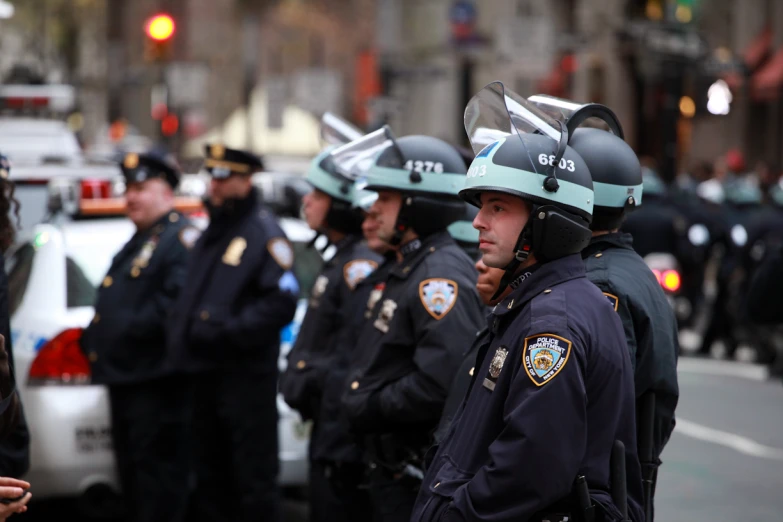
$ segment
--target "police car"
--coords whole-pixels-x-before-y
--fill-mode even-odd
[[[118,486],[112,451],[108,396],[105,387],[90,384],[90,368],[78,345],[82,330],[92,319],[96,289],[109,267],[113,256],[134,233],[134,226],[127,218],[117,217],[123,203],[112,195],[118,192],[110,180],[75,180],[71,178],[56,178],[48,184],[53,208],[61,209],[47,222],[38,224],[7,255],[6,271],[9,277],[9,303],[17,380],[31,434],[31,469],[25,478],[34,484],[37,499],[64,496],[80,496],[87,511],[104,502]],[[278,397],[281,474],[282,486],[298,486],[306,484],[308,426]],[[297,255],[296,271],[303,289],[309,289],[321,263],[319,252],[307,246],[314,234],[301,220],[282,218],[281,226],[293,244]],[[303,295],[294,322],[282,333],[281,365],[295,337],[306,308],[306,300]],[[178,198],[178,209],[187,213],[200,210],[200,200],[193,198]],[[196,213],[194,222],[204,227],[206,219]]]

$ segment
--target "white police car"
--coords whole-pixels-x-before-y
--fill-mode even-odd
[[[96,289],[109,267],[112,258],[134,232],[133,224],[124,217],[74,218],[60,215],[51,222],[34,225],[32,233],[8,252],[6,267],[9,278],[9,303],[17,380],[31,434],[31,469],[25,478],[34,484],[36,499],[65,496],[81,496],[87,510],[105,500],[118,486],[112,451],[107,392],[104,387],[90,384],[90,369],[78,343],[83,329],[91,320]],[[306,485],[308,426],[278,397],[281,474],[282,486]],[[314,234],[301,220],[282,218],[281,225],[294,246],[297,257],[295,268],[302,289],[310,289],[321,263],[319,252],[306,246]],[[109,181],[71,181],[64,183],[72,188],[71,194],[110,195]],[[282,333],[281,365],[295,337],[306,307],[303,295],[295,319]],[[110,212],[116,199],[78,202],[81,213],[105,214]],[[62,183],[53,192],[63,194]],[[53,180],[49,187],[55,188],[59,180]]]

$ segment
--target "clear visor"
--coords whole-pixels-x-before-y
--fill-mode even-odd
[[[372,166],[377,154],[391,146],[396,153],[402,166],[402,155],[397,146],[393,135],[389,127],[384,127],[361,137],[347,144],[335,149],[325,158],[323,162],[330,162],[338,173],[354,181],[365,174]]]
[[[606,106],[593,103],[584,104],[547,95],[535,95],[528,98],[529,102],[542,112],[553,118],[566,124],[570,133],[580,126],[597,128],[611,132],[621,138],[625,137],[621,125],[615,114]]]
[[[354,126],[341,118],[327,111],[321,119],[320,130],[320,134],[323,141],[330,145],[340,146],[359,139],[363,136],[362,132]]]

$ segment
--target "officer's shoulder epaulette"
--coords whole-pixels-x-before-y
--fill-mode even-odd
[[[554,329],[560,332],[566,332],[568,328],[568,296],[566,291],[557,284],[549,288],[544,289],[531,299],[529,307],[530,311],[528,318],[530,331],[534,331],[539,330],[545,326],[550,329]]]

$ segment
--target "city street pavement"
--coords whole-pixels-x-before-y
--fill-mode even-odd
[[[663,522],[744,522],[781,520],[783,511],[783,385],[780,380],[768,380],[765,367],[745,363],[682,357],[679,366],[681,397],[677,412],[677,427],[662,456],[664,463],[661,469],[656,497],[656,520]],[[33,506],[29,515],[11,517],[20,522],[40,522],[59,519],[73,511],[74,505],[66,503],[55,506]],[[285,510],[285,522],[303,522],[307,520],[307,506],[304,500],[287,499]]]
[[[663,454],[656,497],[656,521],[719,522],[781,520],[783,509],[783,385],[780,380],[766,380],[766,368],[742,363],[681,357],[679,366],[680,400],[677,410],[677,427]]]

